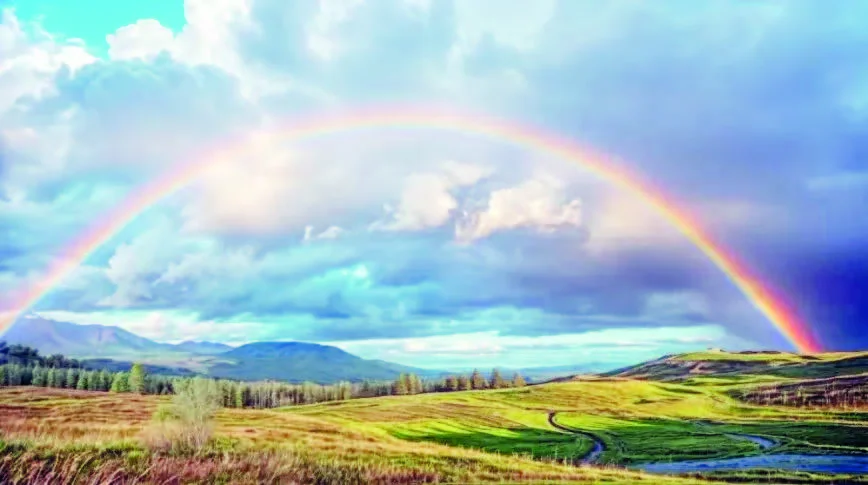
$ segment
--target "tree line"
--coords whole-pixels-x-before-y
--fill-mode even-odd
[[[441,379],[423,379],[416,374],[401,373],[395,381],[364,381],[359,383],[343,382],[325,385],[308,382],[297,384],[276,381],[244,382],[225,379],[213,379],[221,397],[223,407],[248,408],[266,408],[391,395],[411,395],[424,393],[521,387],[527,384],[518,372],[509,380],[503,378],[498,370],[494,368],[487,378],[476,369],[469,375],[451,375]],[[193,377],[181,377],[147,373],[143,365],[134,363],[129,371],[114,372],[83,367],[80,362],[60,356],[41,357],[35,349],[22,346],[7,346],[0,341],[0,386],[31,386],[106,392],[163,395],[175,394],[177,390],[190,383]]]

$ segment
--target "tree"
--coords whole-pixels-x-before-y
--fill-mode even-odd
[[[470,380],[467,376],[463,375],[461,375],[457,377],[458,390],[468,390],[472,389],[472,386]]]
[[[0,386],[6,386],[7,384],[7,366],[5,363],[4,365],[0,365]]]
[[[109,391],[113,380],[113,375],[104,369],[100,373],[100,382],[99,391]]]
[[[392,395],[404,395],[408,394],[409,390],[407,388],[407,382],[406,375],[402,373],[395,382],[393,386]]]
[[[445,384],[445,391],[456,391],[459,389],[458,380],[455,376],[450,375],[446,377]]]
[[[114,375],[109,391],[115,393],[124,393],[129,392],[129,386],[128,377],[127,373],[123,372],[119,372]]]
[[[64,387],[68,389],[75,389],[77,385],[78,375],[77,370],[72,368],[68,368],[66,372],[65,378]]]
[[[498,369],[494,368],[492,371],[490,379],[490,387],[494,389],[498,389],[507,387],[506,383],[502,377]]]
[[[477,390],[486,388],[486,380],[478,370],[474,369],[470,379],[472,389]]]
[[[213,428],[214,416],[223,403],[223,393],[217,381],[201,377],[197,378],[178,380],[173,383],[176,393],[168,406],[162,406],[155,412],[153,426],[148,437],[151,447],[183,452],[189,451],[198,452],[210,441]]]
[[[88,390],[93,391],[101,391],[101,376],[99,372],[95,371],[89,371],[87,380],[88,382]]]
[[[88,390],[88,381],[89,373],[85,371],[81,371],[79,375],[76,387],[76,389],[81,390]]]
[[[523,377],[517,372],[516,372],[513,377],[512,382],[513,387],[523,387],[527,384],[526,383]]]
[[[139,363],[134,363],[130,370],[128,378],[128,384],[129,392],[140,394],[144,394],[146,389],[146,374],[143,365]]]

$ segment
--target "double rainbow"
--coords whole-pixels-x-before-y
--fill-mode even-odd
[[[809,329],[781,299],[775,297],[767,286],[762,284],[735,256],[713,241],[693,217],[665,195],[610,158],[593,152],[563,137],[532,127],[484,117],[432,110],[399,108],[386,110],[379,108],[323,116],[287,124],[259,135],[256,141],[283,140],[296,141],[339,132],[375,128],[425,128],[466,133],[504,141],[573,162],[612,184],[634,194],[654,209],[710,259],[798,351],[807,353],[820,352],[821,346]],[[220,146],[189,163],[185,163],[134,192],[117,207],[76,238],[50,267],[44,276],[15,299],[11,308],[0,321],[0,333],[9,327],[16,319],[35,305],[94,252],[140,215],[162,199],[192,182],[214,163],[236,158],[248,150],[252,142],[246,139]]]

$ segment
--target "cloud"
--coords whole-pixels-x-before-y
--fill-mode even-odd
[[[175,40],[174,33],[154,19],[144,19],[120,28],[113,34],[107,35],[107,42],[109,46],[109,57],[114,60],[145,59],[150,59],[171,49]]]
[[[578,227],[581,222],[581,202],[577,199],[564,201],[563,188],[556,180],[545,176],[527,181],[516,187],[501,189],[492,192],[487,203],[487,208],[477,212],[466,214],[464,219],[456,229],[456,238],[465,242],[483,238],[499,231],[520,228],[533,228],[541,232],[550,232],[563,227]]]
[[[391,231],[414,231],[442,226],[450,220],[459,203],[453,192],[461,187],[472,186],[492,172],[490,168],[448,161],[444,163],[441,172],[413,174],[407,178],[397,208],[386,208],[391,214],[391,220],[386,222],[378,221],[372,225],[372,229]]]
[[[52,92],[54,76],[63,69],[73,72],[85,65],[92,63],[96,60],[82,45],[71,42],[58,42],[48,33],[37,26],[32,26],[32,37],[10,9],[1,9],[0,14],[0,88],[0,115],[12,108],[16,101],[25,97],[38,97]]]

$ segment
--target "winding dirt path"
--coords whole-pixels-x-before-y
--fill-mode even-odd
[[[591,464],[596,462],[600,456],[606,449],[605,445],[601,439],[595,435],[590,433],[561,425],[555,419],[557,412],[549,412],[548,417],[548,421],[551,426],[559,430],[569,433],[586,437],[593,442],[593,446],[591,450],[583,456],[573,459],[573,464]]]

